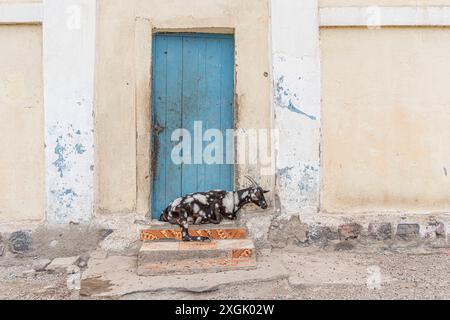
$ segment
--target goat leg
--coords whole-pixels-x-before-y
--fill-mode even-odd
[[[199,237],[193,237],[189,235],[188,225],[187,221],[182,221],[182,223],[180,224],[182,236],[182,241],[189,242],[204,242],[209,241],[211,240],[207,237],[197,236]]]

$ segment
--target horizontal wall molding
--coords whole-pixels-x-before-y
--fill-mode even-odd
[[[371,6],[367,7],[326,7],[320,9],[320,27],[349,27],[353,26],[362,27],[391,26],[450,26],[450,7],[446,6],[432,7],[428,6],[420,7],[392,7]]]
[[[42,23],[43,19],[43,5],[40,3],[22,3],[18,4],[0,4],[0,24],[23,24]]]

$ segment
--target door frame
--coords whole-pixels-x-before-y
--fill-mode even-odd
[[[245,79],[249,79],[250,75],[249,70],[257,66],[261,74],[259,75],[264,81],[258,80],[261,85],[267,85],[268,93],[261,98],[261,106],[268,107],[269,111],[264,111],[264,115],[257,117],[263,121],[267,121],[267,125],[259,128],[273,129],[272,112],[272,86],[273,82],[272,71],[269,60],[267,65],[261,66],[259,62],[247,61],[252,48],[244,42],[249,35],[246,29],[230,27],[199,27],[191,26],[186,28],[174,26],[169,28],[165,27],[160,28],[154,25],[150,19],[145,17],[136,17],[134,34],[135,40],[135,68],[134,72],[136,81],[135,89],[136,105],[135,109],[136,127],[136,205],[135,210],[136,218],[141,221],[148,221],[151,214],[151,200],[152,196],[151,183],[153,179],[151,169],[151,145],[150,124],[152,107],[151,102],[152,95],[151,90],[152,78],[151,74],[153,34],[161,32],[212,33],[233,34],[235,39],[234,92],[234,126],[236,130],[245,129],[248,122],[254,122],[254,117],[247,112],[243,112],[243,108],[247,108],[247,95],[254,99],[256,91],[247,91]],[[261,178],[262,186],[273,191],[266,199],[273,205],[275,201],[275,176],[260,176],[259,165],[249,166],[236,163],[240,155],[238,144],[235,137],[235,154],[234,185],[236,189],[247,185],[244,174],[254,172],[256,179]],[[272,166],[275,161],[275,142],[272,135],[270,139]]]

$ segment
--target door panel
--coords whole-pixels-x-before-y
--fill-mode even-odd
[[[234,185],[234,164],[226,164],[225,143],[226,129],[233,129],[234,69],[234,38],[230,35],[186,34],[155,34],[153,48],[152,143],[152,175],[152,216],[158,219],[162,210],[172,201],[179,196],[194,192],[216,189],[232,190]],[[217,164],[206,164],[201,157],[196,159],[194,150],[201,148],[201,153],[211,141],[203,141],[201,136],[194,137],[194,124],[200,121],[203,135],[209,129],[219,130],[224,138],[219,140],[223,150],[217,150],[222,156],[222,161]],[[172,150],[179,142],[171,142],[172,131],[181,128],[187,129],[191,136],[191,164],[175,165],[171,159]],[[201,163],[194,163],[195,159]]]

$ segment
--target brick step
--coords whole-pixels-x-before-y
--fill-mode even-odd
[[[214,240],[243,239],[247,238],[247,233],[245,228],[238,227],[231,225],[232,226],[216,225],[201,225],[197,226],[189,226],[189,234],[192,236],[199,236],[208,237]],[[180,227],[173,225],[169,225],[157,225],[144,228],[140,230],[140,241],[153,241],[169,239],[181,240],[181,231]]]
[[[234,239],[230,240],[214,240],[206,243],[196,242],[164,241],[153,241],[143,243],[138,256],[138,274],[144,276],[151,276],[169,274],[181,274],[204,273],[244,269],[248,270],[256,268],[256,261],[253,241],[249,239]]]

